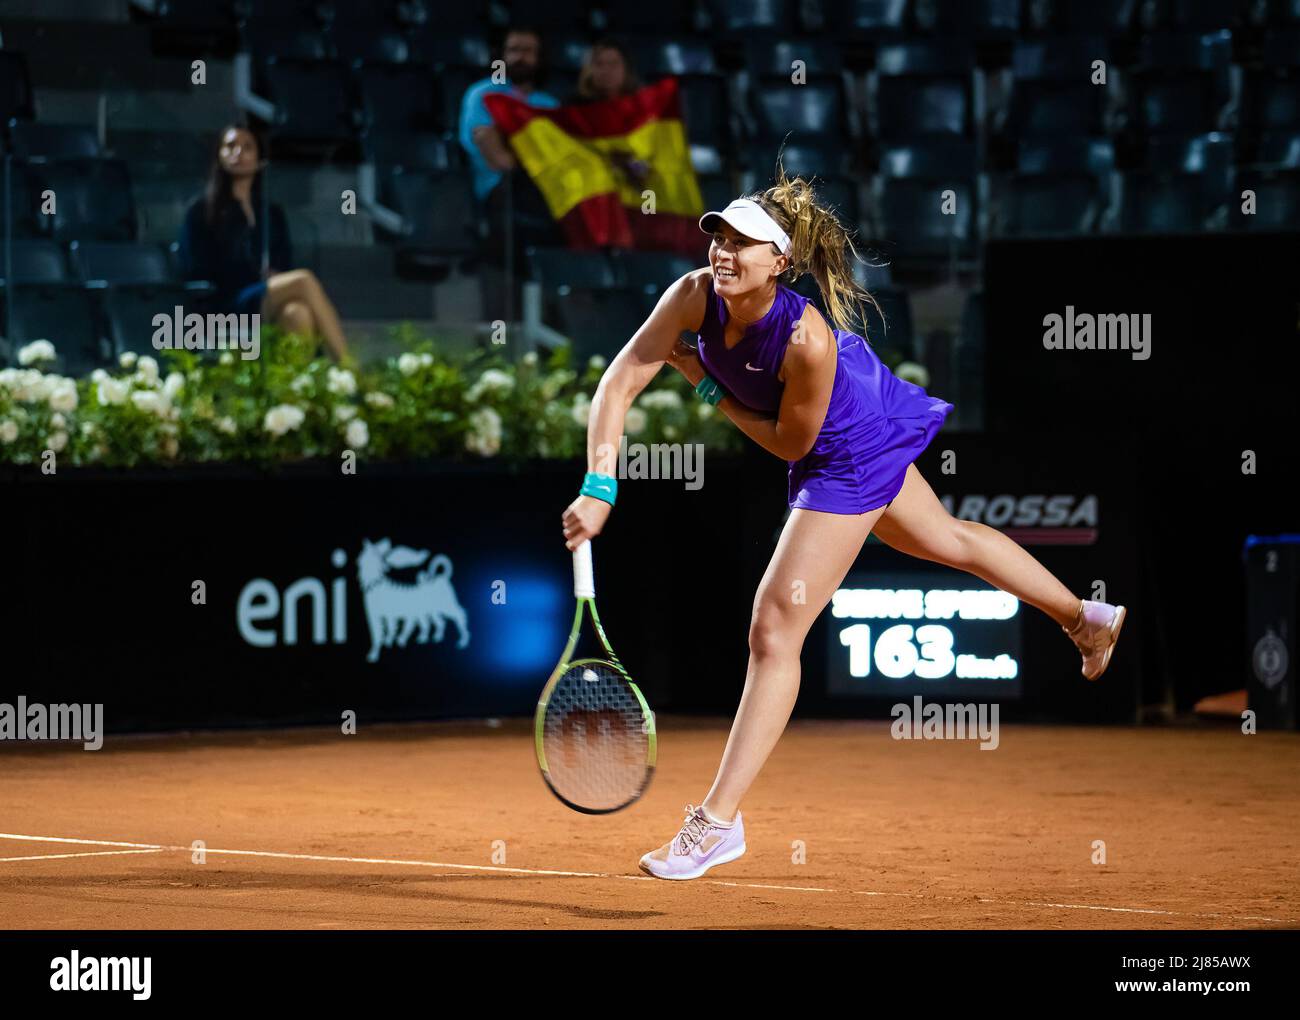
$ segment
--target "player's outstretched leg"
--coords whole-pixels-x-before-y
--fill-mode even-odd
[[[851,566],[872,527],[883,512],[883,507],[858,516],[793,510],[756,594],[749,635],[750,657],[744,690],[714,785],[701,806],[687,805],[687,820],[671,842],[641,858],[640,869],[658,878],[695,879],[714,866],[739,858],[746,850],[739,804],[785,728],[797,696],[800,680],[800,653],[807,632]]]
[[[1025,549],[998,530],[981,523],[956,519],[948,512],[914,464],[909,466],[902,490],[874,528],[878,538],[899,551],[971,573],[1039,609],[1056,621],[1074,642],[1083,656],[1082,673],[1088,680],[1095,680],[1106,670],[1126,615],[1126,607],[1079,599]]]

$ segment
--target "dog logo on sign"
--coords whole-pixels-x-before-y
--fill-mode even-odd
[[[402,546],[395,546],[386,538],[376,542],[365,540],[356,562],[371,640],[367,661],[376,662],[383,648],[406,647],[413,634],[418,644],[443,641],[447,620],[455,624],[459,634],[457,648],[465,648],[470,640],[467,618],[451,584],[452,564],[448,556]]]

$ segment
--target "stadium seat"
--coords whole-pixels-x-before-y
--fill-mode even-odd
[[[1139,61],[1129,72],[1129,116],[1134,133],[1139,136],[1161,133],[1192,134],[1218,130],[1224,126],[1222,120],[1225,108],[1231,98],[1231,79],[1229,71],[1232,43],[1231,32],[1224,31],[1188,36],[1149,36],[1142,40]]]
[[[408,34],[411,48],[409,62],[472,69],[480,78],[485,76],[485,69],[489,67],[492,51],[487,38],[472,31],[460,32],[448,32],[442,24],[423,26],[410,30]]]
[[[1211,182],[1202,173],[1162,173],[1151,171],[1129,171],[1121,174],[1121,201],[1118,228],[1121,232],[1170,234],[1198,232],[1224,228],[1227,224],[1227,209]]]
[[[106,334],[114,361],[125,352],[158,356],[151,340],[155,331],[154,317],[161,314],[171,317],[175,308],[179,305],[185,314],[192,312],[204,313],[207,309],[204,290],[173,283],[156,286],[109,287],[103,294]]]
[[[31,165],[32,188],[37,192],[48,190],[54,192],[56,212],[50,218],[53,237],[58,240],[134,240],[138,234],[131,181],[126,163],[116,159],[69,159]]]
[[[346,68],[335,61],[334,48],[321,30],[293,23],[253,21],[245,28],[244,47],[253,54],[259,89],[276,107],[275,142],[292,150],[332,150],[353,139],[357,129],[357,118],[353,111],[352,92]]]
[[[1109,186],[1115,163],[1114,144],[1107,138],[1082,139],[1049,137],[1024,141],[1019,150],[1016,170],[1000,179],[990,218],[990,233],[1000,236],[1020,236],[1088,234],[1100,228],[1108,206]]]
[[[629,57],[638,74],[648,81],[667,75],[713,75],[720,72],[711,46],[699,39],[651,37],[639,36],[628,41],[626,48]]]
[[[882,153],[880,172],[872,183],[875,235],[899,247],[895,262],[969,253],[976,226],[975,151],[973,143],[955,138],[925,143],[892,147]],[[944,213],[940,194],[947,189],[956,193],[954,214]]]
[[[110,342],[101,329],[96,299],[93,293],[73,285],[33,285],[0,291],[0,323],[8,323],[7,339],[12,350],[38,339],[46,339],[55,345],[58,358],[56,368],[63,374],[78,376],[86,374],[96,367],[107,365],[111,356]]]
[[[1144,31],[1208,32],[1241,27],[1237,0],[1141,0],[1137,10],[1137,24]]]
[[[696,259],[671,253],[628,250],[619,250],[612,257],[616,277],[621,285],[653,295],[656,300],[668,287],[682,276],[702,265]]]
[[[572,290],[593,289],[607,289],[622,285],[611,257],[601,252],[571,250],[566,248],[544,248],[528,247],[527,253],[530,277],[540,283],[544,291],[562,296]]]
[[[961,3],[952,3],[947,0],[914,0],[913,15],[916,26],[920,31],[933,34],[964,37],[978,40],[1014,37],[1020,28],[1020,0],[965,0]]]
[[[50,217],[42,214],[40,207],[40,188],[36,186],[29,166],[16,161],[10,161],[10,191],[9,208],[5,208],[2,191],[0,194],[0,237],[8,230],[14,238],[36,238],[48,236],[50,228]],[[0,170],[0,188],[3,183],[2,170]]]
[[[1028,8],[1031,18],[1030,26],[1033,30],[1072,36],[1086,35],[1102,37],[1113,40],[1125,40],[1132,32],[1135,25],[1137,0],[1088,0],[1084,4],[1072,0],[1050,0],[1044,4],[1030,4]],[[1045,15],[1037,15],[1037,9],[1046,8]]]
[[[1243,130],[1253,137],[1281,129],[1300,127],[1300,29],[1280,29],[1271,33],[1265,42],[1261,66],[1246,70],[1243,80],[1240,125]]]
[[[388,26],[367,22],[338,25],[330,35],[339,58],[345,65],[378,64],[404,65],[416,59],[416,49],[396,26]]]
[[[711,17],[713,35],[720,37],[749,37],[756,33],[766,33],[786,37],[795,31],[794,8],[798,5],[791,0],[707,0],[707,8]]]
[[[1101,36],[1016,43],[1013,48],[1008,83],[1009,98],[994,120],[994,132],[1012,146],[1025,136],[1096,136],[1106,133],[1110,92],[1090,83],[1088,72],[1094,60],[1110,60],[1109,44]]]
[[[8,124],[12,119],[32,119],[35,115],[32,89],[26,59],[22,53],[0,50],[0,123]]]
[[[850,39],[875,42],[880,39],[903,35],[908,30],[907,13],[910,0],[822,0],[823,11],[822,20],[829,31],[836,33],[842,32]]]
[[[13,241],[11,252],[14,286],[19,287],[27,285],[38,285],[47,286],[68,284],[71,279],[63,246],[50,240]],[[8,287],[9,280],[0,275],[0,286]],[[0,274],[4,265],[0,262]]]
[[[8,150],[15,158],[24,160],[78,158],[95,158],[102,155],[97,135],[93,127],[78,125],[48,124],[32,121],[15,120],[9,123],[10,140]]]
[[[1300,220],[1300,168],[1253,167],[1237,169],[1234,190],[1239,194],[1247,190],[1255,193],[1255,212],[1249,215],[1244,212],[1240,200],[1229,203],[1231,225],[1235,229],[1247,231],[1294,231]]]
[[[974,119],[971,92],[971,78],[974,68],[973,50],[968,42],[954,40],[933,40],[882,45],[878,51],[876,68],[867,75],[868,107],[871,123],[878,138],[889,143],[935,135],[970,136],[973,132]]]
[[[357,77],[360,89],[363,127],[367,132],[398,133],[413,131],[433,131],[440,126],[440,108],[436,78],[429,68],[421,66],[366,65],[358,70]]]
[[[96,281],[115,286],[160,286],[179,282],[170,251],[164,245],[86,241],[73,242],[69,247],[69,253],[79,279],[84,282]]]
[[[444,277],[451,268],[468,260],[478,248],[478,216],[469,178],[458,170],[444,171],[419,168],[391,167],[383,175],[385,203],[400,214],[409,226],[409,233],[395,239],[399,270],[403,275],[434,279]]]
[[[955,353],[956,383],[956,409],[965,428],[983,428],[985,356],[985,296],[983,290],[974,290],[966,297],[962,313]]]
[[[435,132],[398,131],[369,133],[362,139],[362,148],[366,159],[381,168],[402,167],[414,167],[439,170],[445,170],[460,165],[462,151],[457,140],[449,135]]]
[[[1225,203],[1228,199],[1232,180],[1234,158],[1234,142],[1232,136],[1218,131],[1189,137],[1165,135],[1152,136],[1149,140],[1145,165],[1147,169],[1164,172],[1204,174],[1210,195]]]
[[[602,30],[631,38],[656,33],[669,33],[688,37],[698,27],[695,22],[697,7],[695,0],[661,0],[653,4],[621,3],[612,1],[600,5],[598,13]]]

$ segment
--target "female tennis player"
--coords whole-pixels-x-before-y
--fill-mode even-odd
[[[579,496],[563,513],[563,531],[569,550],[600,533],[616,499],[615,465],[626,413],[635,398],[667,361],[751,439],[789,464],[788,498],[791,511],[755,598],[749,634],[750,657],[744,690],[715,781],[700,806],[687,805],[687,819],[671,842],[641,857],[640,870],[664,879],[693,879],[746,851],[739,804],[786,727],[800,684],[800,653],[806,634],[857,557],[869,532],[902,552],[969,572],[1046,613],[1064,629],[1082,653],[1083,677],[1095,681],[1106,669],[1125,617],[1125,607],[1079,599],[1022,547],[996,529],[950,516],[913,463],[940,428],[953,406],[892,375],[860,335],[846,330],[871,296],[854,281],[848,260],[858,254],[833,212],[817,202],[809,182],[779,170],[776,185],[702,216],[699,227],[712,235],[708,266],[686,274],[668,288],[644,324],[606,369],[592,402],[588,431],[588,471]],[[781,282],[811,272],[835,328],[814,305]],[[679,339],[683,332],[698,336],[698,351]],[[807,598],[791,598],[799,581]]]

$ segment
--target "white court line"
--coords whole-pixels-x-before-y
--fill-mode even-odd
[[[156,849],[101,851],[61,854],[39,855],[32,855],[16,857],[6,857],[0,858],[0,863],[13,862],[106,856],[140,854],[150,854],[163,852],[163,848]]]
[[[650,876],[475,865],[443,862],[212,848],[203,848],[204,853],[325,862],[406,866],[517,874],[532,876],[555,876],[647,881],[657,881]],[[1236,921],[1251,920],[1275,923],[1298,924],[1298,920],[1250,915],[1235,915],[1093,905],[999,900],[975,896],[975,901],[992,905],[1078,910],[1088,910]],[[968,898],[942,894],[922,894],[902,892],[847,890],[818,887],[789,886],[704,879],[695,879],[696,883],[740,888],[922,899],[964,900]],[[0,839],[142,848],[148,851],[196,852],[193,846],[147,844],[1,833]],[[37,858],[7,858],[2,860],[25,860]],[[53,855],[57,857],[83,855]]]

